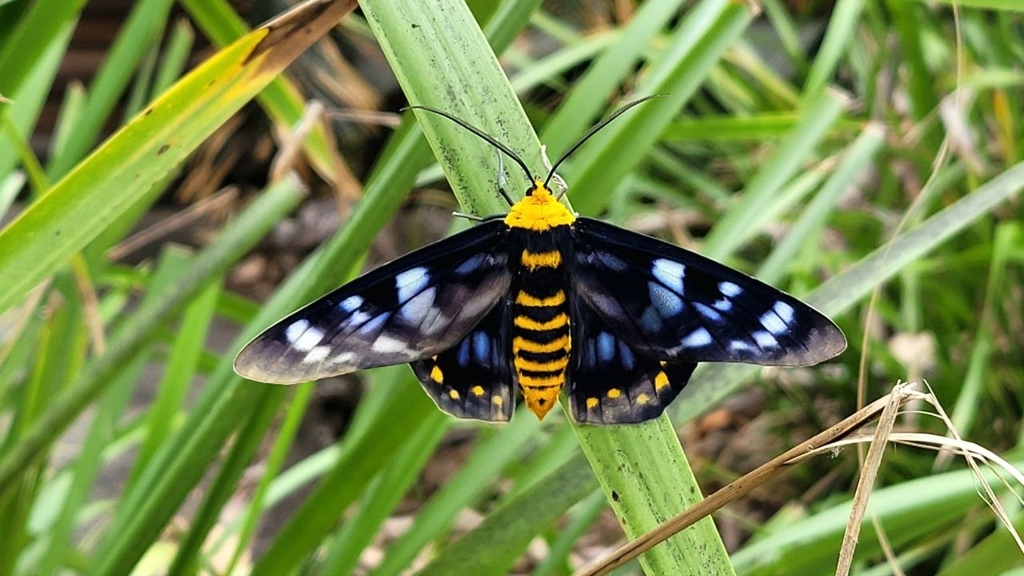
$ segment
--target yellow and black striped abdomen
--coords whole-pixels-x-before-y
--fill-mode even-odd
[[[533,233],[531,240],[519,256],[521,268],[513,287],[512,298],[512,349],[514,370],[528,408],[541,418],[553,407],[566,380],[571,348],[568,285],[564,270],[562,250],[557,249],[550,233]]]

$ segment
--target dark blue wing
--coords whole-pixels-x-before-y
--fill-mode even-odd
[[[642,422],[659,416],[684,387],[696,366],[695,362],[676,362],[660,361],[639,353],[615,334],[612,328],[585,303],[576,297],[572,310],[572,357],[570,366],[568,396],[572,416],[577,422],[591,424],[618,424]]]
[[[609,325],[613,333],[637,352],[658,360],[685,362],[740,362],[765,365],[794,366],[815,364],[839,354],[846,346],[845,337],[836,325],[820,313],[793,297],[766,284],[707,258],[673,245],[592,219],[580,218],[573,225],[575,254],[570,263],[575,292]]]
[[[515,388],[510,361],[511,356],[507,323],[510,309],[504,301],[493,308],[483,320],[451,348],[431,357],[411,363],[413,369],[428,394],[442,411],[456,417],[495,422],[509,421],[515,408]]]
[[[275,324],[244,347],[235,360],[235,370],[244,377],[263,382],[290,384],[381,366],[418,361],[449,349],[462,339],[508,292],[511,279],[508,251],[503,242],[506,227],[501,220],[489,220],[475,227],[403,256],[360,277],[317,300]]]

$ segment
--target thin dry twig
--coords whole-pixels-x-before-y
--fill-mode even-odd
[[[108,251],[107,256],[110,261],[117,261],[144,246],[169,235],[175,231],[188,226],[209,214],[214,213],[228,206],[237,198],[238,192],[237,187],[229,186],[213,195],[203,198],[179,212],[163,220],[134,234],[112,248]]]
[[[874,402],[826,430],[805,441],[712,494],[702,501],[665,522],[653,530],[621,547],[602,560],[579,572],[579,576],[596,576],[606,574],[630,561],[649,549],[726,505],[746,495],[769,479],[783,472],[811,455],[830,450],[833,443],[847,436],[879,416],[893,401],[893,396],[897,396],[900,404],[916,396],[911,390],[910,385],[903,385],[885,397]]]
[[[861,472],[854,495],[851,512],[844,535],[836,570],[837,576],[846,576],[850,570],[862,523],[887,443],[893,429],[900,405],[911,397],[905,393],[906,385],[898,384],[889,396],[888,402],[882,412],[866,457],[861,467]]]

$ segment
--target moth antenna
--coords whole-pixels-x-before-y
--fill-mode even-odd
[[[498,163],[498,171],[497,175],[498,191],[511,207],[514,203],[505,190],[506,177],[503,157],[501,151],[496,151]]]
[[[488,143],[516,162],[523,170],[528,180],[533,182],[533,176],[527,164],[512,150],[507,146],[488,134],[464,120],[448,112],[432,107],[420,105],[411,105],[401,110],[414,109],[428,111],[446,118],[454,122]],[[501,192],[510,205],[513,203],[510,198],[503,192]]]
[[[615,111],[606,118],[591,128],[561,155],[550,168],[544,183],[547,188],[558,166],[570,156],[578,149],[589,139],[606,126],[628,110],[636,106],[653,98],[659,97],[662,95],[650,95],[630,102]]]

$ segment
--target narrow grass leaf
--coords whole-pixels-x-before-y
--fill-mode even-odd
[[[126,90],[138,72],[138,66],[149,52],[154,50],[162,37],[163,27],[174,0],[141,0],[134,4],[115,38],[89,88],[86,105],[73,133],[68,133],[62,146],[51,160],[47,173],[52,181],[62,177],[82,159],[94,145],[113,110],[121,102]]]
[[[636,12],[611,45],[591,63],[583,74],[574,84],[566,99],[546,124],[541,133],[541,140],[554,151],[563,151],[581,134],[593,124],[608,105],[608,98],[615,93],[632,72],[635,65],[640,60],[652,41],[667,25],[670,19],[678,15],[682,2],[678,0],[657,0],[645,2],[637,7]]]
[[[324,574],[354,574],[360,556],[379,532],[382,524],[418,480],[425,466],[450,426],[450,418],[438,410],[429,413],[419,424],[419,428],[413,432],[392,461],[377,477],[363,495],[356,510],[348,516],[327,548],[326,557],[320,568]]]
[[[299,199],[298,194],[289,185],[282,185],[248,208],[196,261],[190,273],[173,286],[157,304],[139,309],[110,340],[106,353],[91,360],[64,392],[48,400],[48,410],[25,434],[14,447],[0,455],[0,494],[12,488],[11,481],[26,467],[42,455],[43,451],[108,384],[107,378],[152,338],[155,328],[169,317],[184,301],[193,296],[215,275],[237,260],[271,224],[274,218],[294,207]]]
[[[895,486],[877,489],[873,492],[869,510],[878,517],[886,531],[886,538],[891,546],[901,547],[941,526],[956,522],[980,503],[974,472],[969,469],[904,482]],[[737,570],[753,576],[776,574],[781,570],[787,573],[821,573],[835,568],[836,554],[850,515],[851,504],[846,502],[815,514],[773,535],[763,537],[733,554],[732,559]],[[872,525],[864,524],[858,545],[857,558],[867,558],[880,553],[880,545]],[[992,474],[985,474],[991,484],[996,479]],[[1022,463],[1018,461],[1013,464],[1019,468]]]
[[[594,215],[604,207],[617,184],[639,164],[659,137],[666,124],[677,115],[680,108],[696,91],[730,45],[739,37],[751,20],[748,6],[723,0],[705,0],[688,12],[671,37],[670,44],[659,59],[652,64],[645,82],[638,91],[638,96],[661,94],[662,96],[644,104],[642,113],[628,114],[610,125],[580,150],[563,174],[572,184],[568,193],[579,213]]]
[[[777,195],[782,186],[797,174],[817,147],[842,110],[843,100],[837,93],[827,92],[801,110],[801,121],[780,144],[773,157],[762,165],[758,172],[751,177],[735,204],[718,219],[705,241],[701,253],[713,258],[722,258],[732,253],[762,230],[765,225],[777,217],[787,206],[778,201]]]
[[[524,413],[506,425],[498,429],[478,446],[458,473],[450,480],[418,511],[412,527],[389,548],[382,564],[371,573],[375,576],[392,576],[402,573],[426,544],[448,530],[461,510],[472,503],[490,488],[506,465],[518,457],[526,444],[540,427],[540,422]],[[497,550],[511,544],[498,541],[488,547],[489,553],[501,553]]]
[[[223,50],[191,73],[154,103],[142,114],[119,131],[74,170],[0,232],[0,244],[9,247],[0,253],[0,276],[8,279],[0,293],[0,312],[5,311],[81,249],[148,191],[155,182],[176,166],[227,118],[252,97],[321,32],[329,28],[351,6],[335,3],[294,11],[277,22],[274,28],[262,28]]]
[[[538,527],[548,526],[573,505],[597,487],[594,476],[585,459],[581,455],[566,462],[553,472],[550,479],[561,483],[538,482],[515,498],[508,500],[488,515],[477,528],[443,549],[420,573],[426,576],[442,576],[466,574],[504,574],[538,532]]]

